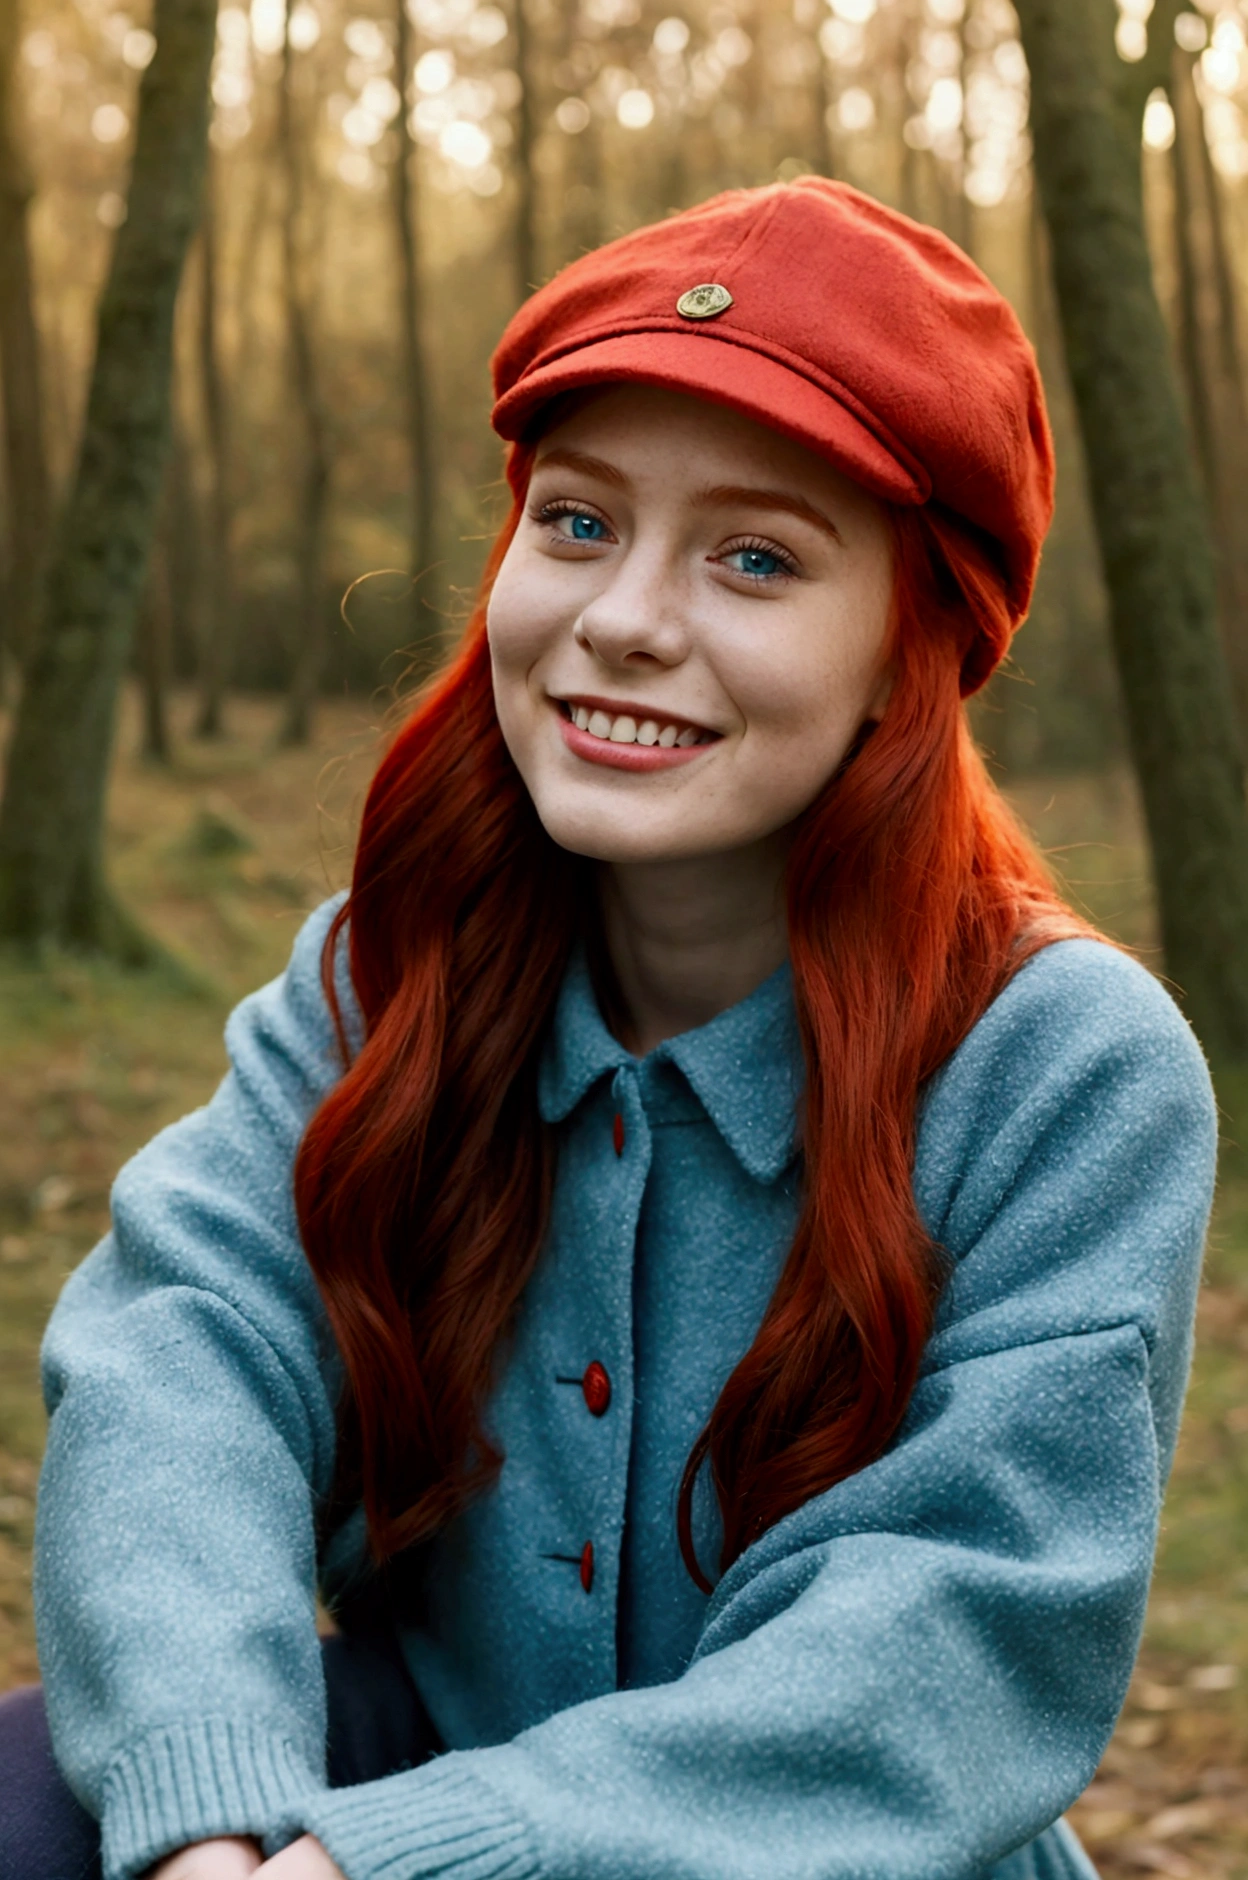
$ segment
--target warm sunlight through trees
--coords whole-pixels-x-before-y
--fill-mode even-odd
[[[1248,1039],[1240,992],[1240,756],[1248,688],[1243,309],[1248,191],[1248,16],[1240,0],[1105,0],[1024,8],[1024,35],[1009,0],[699,0],[675,13],[634,0],[384,0],[258,0],[219,8],[211,76],[211,177],[180,295],[171,389],[172,432],[144,606],[128,586],[119,632],[147,692],[147,749],[159,759],[169,682],[199,686],[198,735],[228,733],[231,688],[283,692],[285,737],[303,738],[324,687],[368,692],[444,644],[476,574],[495,499],[500,455],[486,425],[489,347],[518,296],[588,245],[722,188],[822,169],[946,229],[1014,299],[1043,360],[1062,465],[1059,509],[1031,622],[976,723],[1010,774],[1136,757],[1150,814],[1171,955],[1212,1045],[1238,1054]],[[128,178],[140,83],[162,30],[142,4],[49,0],[24,14],[3,0],[0,61],[11,73],[0,121],[0,349],[4,378],[5,684],[15,696],[54,501],[72,490],[107,256],[142,236]],[[1109,202],[1074,265],[1069,205],[1090,209],[1068,107],[1031,94],[1028,61],[1043,14],[1054,54],[1085,78],[1081,34],[1097,41],[1101,92],[1117,99],[1116,131],[1094,85],[1085,102],[1116,159],[1127,222]],[[1103,362],[1125,360],[1133,317],[1152,325],[1127,397]],[[18,738],[4,843],[30,843]],[[1205,617],[1195,641],[1164,620]],[[1207,628],[1216,606],[1227,679]],[[1193,875],[1218,886],[1213,914]],[[1080,421],[1091,442],[1087,500]],[[1044,189],[1032,188],[1033,128]]]

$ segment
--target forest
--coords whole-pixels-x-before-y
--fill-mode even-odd
[[[107,1223],[107,1185],[126,1153],[213,1088],[225,1008],[281,965],[301,913],[348,877],[354,820],[388,712],[453,646],[505,501],[500,447],[489,426],[489,353],[510,312],[565,263],[606,240],[726,189],[816,173],[843,180],[945,233],[1008,295],[1039,355],[1056,443],[1059,498],[1034,604],[1009,660],[970,709],[980,747],[1078,905],[1176,987],[1214,1066],[1225,1126],[1222,1188],[1202,1303],[1197,1365],[1140,1672],[1102,1770],[1074,1817],[1103,1875],[1248,1876],[1248,1156],[1248,820],[1248,0],[678,0],[432,0],[0,0],[0,723],[7,765],[0,820],[0,1689],[36,1676],[27,1574],[42,1423],[36,1384],[37,1339],[59,1284]]]

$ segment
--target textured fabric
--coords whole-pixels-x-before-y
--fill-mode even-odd
[[[565,983],[539,1089],[542,1114],[559,1126],[559,1170],[544,1255],[530,1288],[492,1411],[493,1425],[509,1459],[496,1492],[480,1500],[429,1553],[417,1601],[426,1623],[405,1633],[409,1661],[446,1741],[460,1748],[505,1740],[554,1711],[624,1684],[650,1684],[680,1675],[693,1653],[707,1604],[680,1560],[674,1516],[675,1490],[690,1449],[729,1373],[754,1336],[792,1237],[797,1208],[794,1138],[800,1052],[786,967],[741,1004],[685,1038],[669,1040],[640,1064],[606,1031],[583,962],[575,962]],[[556,1651],[542,1653],[524,1678],[500,1687],[495,1668],[514,1651],[516,1563],[526,1563],[523,1601]],[[596,1360],[613,1382],[610,1406],[601,1418],[589,1414],[577,1379]],[[712,1569],[719,1553],[719,1523],[712,1496],[697,1500],[699,1557]],[[555,1495],[533,1498],[530,1458],[554,1458],[558,1479]],[[580,1592],[579,1565],[587,1541],[595,1551],[592,1595]],[[621,1153],[614,1153],[616,1115],[623,1123]]]
[[[693,394],[730,407],[813,449],[881,498],[905,505],[936,501],[985,532],[1000,550],[1014,626],[1025,616],[1052,507],[1053,456],[1036,357],[1007,301],[953,242],[845,184],[805,176],[792,183],[733,191],[616,240],[566,266],[514,314],[494,355],[495,427],[507,440],[531,435],[541,409],[561,393],[607,383],[649,384]],[[984,631],[963,669],[965,691],[981,684],[1006,648]],[[720,288],[709,317],[688,317],[680,302],[699,283]]]
[[[41,1688],[32,1685],[0,1697],[0,1880],[101,1880],[99,1823],[74,1799],[54,1761]],[[421,1763],[442,1748],[392,1641],[336,1636],[321,1641],[328,1710],[328,1780],[336,1787],[372,1782]]]
[[[1170,1000],[1141,968],[1097,942],[1062,942],[1024,967],[923,1094],[915,1173],[916,1199],[953,1267],[907,1421],[885,1457],[769,1530],[702,1600],[683,1575],[671,1526],[683,1455],[763,1311],[798,1205],[793,1133],[800,1069],[786,972],[707,1026],[635,1062],[606,1033],[579,967],[567,976],[539,1093],[559,1143],[550,1232],[488,1412],[507,1459],[499,1482],[412,1565],[400,1602],[406,1659],[449,1754],[410,1772],[336,1792],[323,1785],[324,1708],[311,1602],[317,1569],[313,1511],[330,1478],[337,1367],[294,1226],[289,1168],[303,1123],[338,1071],[317,968],[331,907],[309,921],[286,977],[245,1003],[229,1024],[233,1070],[208,1109],[165,1132],[119,1178],[112,1236],[70,1281],[50,1327],[44,1363],[51,1424],[39,1519],[36,1595],[51,1719],[59,1756],[79,1797],[105,1818],[107,1880],[126,1880],[159,1850],[134,1840],[139,1793],[149,1822],[191,1839],[205,1817],[279,1841],[312,1828],[352,1880],[541,1876],[543,1880],[1060,1880],[1091,1872],[1056,1819],[1093,1774],[1124,1694],[1142,1621],[1159,1504],[1177,1429],[1214,1156],[1213,1102],[1201,1056]],[[332,1538],[319,1565],[328,1592],[357,1603],[369,1594],[357,1521]],[[596,1359],[611,1378],[610,1404],[597,1417],[575,1382]],[[705,1499],[696,1511],[699,1557],[714,1569],[716,1516]]]

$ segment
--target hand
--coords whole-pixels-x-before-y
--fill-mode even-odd
[[[186,1846],[148,1870],[145,1880],[243,1880],[259,1871],[263,1864],[263,1854],[257,1842],[246,1837],[222,1837]]]
[[[345,1880],[345,1877],[317,1839],[310,1835],[305,1835],[265,1863],[259,1871],[258,1880]]]

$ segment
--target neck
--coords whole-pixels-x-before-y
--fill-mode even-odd
[[[601,901],[606,947],[622,998],[625,1020],[619,1040],[640,1057],[666,1038],[696,1028],[747,996],[788,957],[784,896],[785,845],[774,842],[730,855],[669,862],[610,865],[601,874]]]

